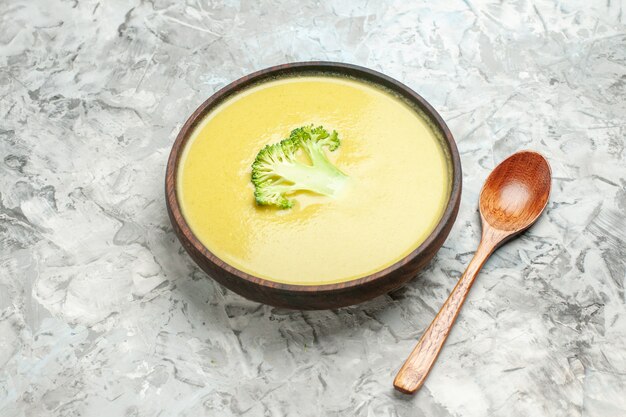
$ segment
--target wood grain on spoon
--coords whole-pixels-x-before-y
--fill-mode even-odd
[[[422,386],[444,343],[478,273],[492,252],[500,245],[524,231],[534,223],[546,207],[550,191],[551,171],[547,160],[538,153],[531,151],[522,151],[512,155],[495,168],[486,181],[480,194],[479,207],[482,226],[482,237],[476,252],[464,273],[435,318],[424,333],[398,373],[394,381],[394,387],[401,392],[412,394]]]

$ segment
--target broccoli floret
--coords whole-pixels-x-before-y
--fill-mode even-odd
[[[325,153],[325,148],[334,152],[341,144],[336,130],[330,133],[321,126],[316,127],[312,125],[298,128],[293,130],[288,138],[278,143],[266,146],[260,150],[252,166],[252,182],[255,188],[255,199],[257,204],[275,206],[285,209],[293,207],[294,201],[287,198],[288,194],[304,190],[331,197],[336,196],[343,187],[348,177],[329,161]],[[297,156],[301,150],[310,160],[310,165],[299,161]]]

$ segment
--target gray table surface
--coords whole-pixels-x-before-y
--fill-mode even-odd
[[[108,1],[10,0],[0,2],[0,416],[31,416],[626,416],[626,313],[624,288],[626,273],[626,5],[625,1],[518,2],[473,1],[417,2],[237,1],[209,4],[199,1]],[[433,104],[450,126],[462,155],[464,188],[460,214],[448,240],[429,267],[403,289],[361,305],[335,311],[295,312],[255,304],[219,287],[192,263],[171,231],[164,203],[164,169],[170,146],[182,123],[198,104],[227,83],[254,70],[281,63],[307,60],[337,60],[368,66],[405,82]],[[412,398],[395,393],[390,386],[393,376],[464,270],[479,239],[477,195],[489,171],[510,153],[527,147],[546,154],[553,168],[553,193],[546,214],[526,235],[502,248],[484,267],[434,370],[421,391]]]

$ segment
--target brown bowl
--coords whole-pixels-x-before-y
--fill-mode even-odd
[[[430,261],[446,239],[455,220],[459,207],[462,185],[461,164],[457,148],[451,133],[441,117],[426,100],[403,84],[383,74],[366,68],[348,64],[329,62],[303,62],[276,66],[253,73],[235,81],[220,90],[203,103],[188,119],[175,140],[167,165],[165,188],[168,213],[176,234],[191,257],[203,270],[225,287],[249,299],[276,306],[295,309],[325,309],[346,306],[362,302],[398,288],[412,278]],[[394,264],[376,273],[360,278],[335,284],[315,285],[298,285],[279,283],[260,278],[241,271],[223,261],[205,247],[193,233],[182,215],[177,196],[176,178],[179,159],[185,144],[196,125],[215,107],[224,100],[253,84],[283,76],[314,74],[325,73],[346,76],[372,82],[386,88],[403,97],[425,113],[434,125],[442,134],[445,149],[452,163],[452,184],[450,196],[442,217],[436,227],[424,242],[407,256]]]

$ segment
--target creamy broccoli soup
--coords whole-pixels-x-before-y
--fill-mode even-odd
[[[449,197],[451,184],[451,166],[439,133],[420,112],[398,97],[375,85],[346,78],[320,75],[277,79],[254,86],[228,99],[209,113],[195,129],[182,154],[177,175],[179,202],[185,219],[195,235],[214,254],[232,266],[256,276],[278,282],[297,284],[329,284],[355,279],[379,271],[403,258],[422,243],[440,220]],[[251,179],[252,165],[260,150],[288,138],[293,130],[303,126],[322,126],[329,134],[336,131],[337,146],[327,146],[324,150],[327,159],[338,171],[340,185],[325,194],[302,189],[286,194],[279,205],[259,205]],[[310,164],[306,154],[298,154],[299,163]]]

